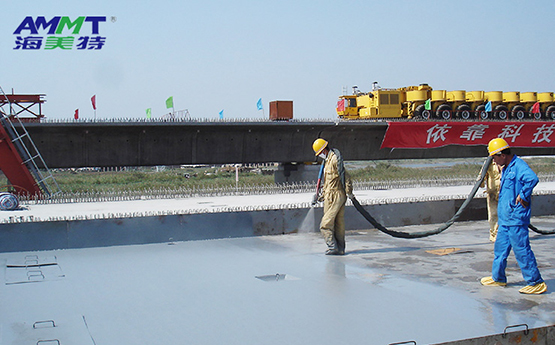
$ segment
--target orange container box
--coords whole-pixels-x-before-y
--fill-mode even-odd
[[[293,101],[270,101],[270,120],[288,120],[293,118]]]

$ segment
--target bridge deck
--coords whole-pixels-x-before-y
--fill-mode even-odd
[[[484,157],[486,151],[484,146],[451,146],[429,149],[398,149],[380,148],[387,128],[387,122],[372,122],[352,121],[332,122],[190,122],[122,122],[30,123],[25,126],[49,168],[84,167],[135,166],[195,164],[258,163],[275,162],[282,163],[315,161],[311,147],[314,140],[321,136],[329,140],[332,146],[341,150],[344,159],[352,161],[361,160],[420,158]],[[517,148],[514,152],[520,155],[555,155],[555,148]]]
[[[0,339],[3,344],[33,344],[40,340],[57,339],[63,344],[129,344],[138,343],[163,344],[177,343],[200,344],[327,344],[384,344],[412,340],[420,344],[436,343],[502,333],[506,326],[525,323],[531,328],[555,324],[555,293],[555,258],[552,254],[555,237],[531,233],[531,240],[542,274],[550,289],[546,294],[538,296],[520,295],[517,290],[525,284],[513,256],[509,257],[508,270],[509,285],[504,288],[481,287],[478,279],[489,274],[492,257],[492,244],[488,242],[487,221],[457,223],[440,235],[416,240],[396,239],[371,229],[350,230],[347,236],[347,255],[340,257],[323,256],[325,246],[319,234],[311,231],[279,236],[268,236],[92,248],[5,253],[0,254],[0,307]],[[535,217],[533,221],[538,227],[555,228],[555,217]],[[433,250],[456,248],[450,255],[437,255]],[[274,201],[286,204],[291,196],[272,196]],[[222,199],[214,198],[213,205],[223,203]],[[402,230],[417,230],[415,225]],[[213,225],[205,223],[207,229]]]
[[[421,344],[435,343],[502,333],[506,326],[525,323],[531,328],[554,324],[555,295],[551,292],[540,296],[519,295],[518,291],[524,284],[514,258],[510,258],[508,268],[509,285],[504,288],[481,287],[477,279],[488,275],[492,258],[492,244],[487,241],[486,221],[460,224],[443,234],[422,240],[405,240],[392,238],[372,230],[350,232],[347,237],[348,251],[345,257],[325,257],[323,240],[316,233],[186,242],[148,245],[0,254],[0,262],[5,269],[0,272],[0,304],[4,312],[0,313],[0,337],[4,344],[25,344],[47,339],[59,339],[62,344],[130,344],[134,343],[165,344],[176,343],[201,344],[317,344],[326,343],[349,344],[387,344],[399,341],[414,340]],[[532,245],[540,264],[540,269],[550,289],[555,288],[555,258],[551,254],[555,237],[532,235]],[[35,254],[38,260],[54,264],[37,269],[6,267],[34,259]],[[427,251],[446,248],[461,248],[458,252],[442,256],[432,254]],[[57,327],[33,329],[33,323],[53,319]],[[555,227],[555,217],[543,220]]]

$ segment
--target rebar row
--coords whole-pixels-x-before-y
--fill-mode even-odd
[[[200,214],[211,213],[227,213],[268,211],[300,209],[307,209],[311,207],[311,202],[302,202],[298,203],[294,203],[263,205],[233,206],[202,208],[179,210],[148,211],[144,212],[123,212],[70,216],[54,216],[43,219],[35,216],[12,216],[7,219],[0,219],[0,224],[26,223],[35,222],[85,221],[92,220],[120,219],[147,217],[153,217]],[[463,200],[468,196],[464,194],[457,194],[455,195],[436,195],[412,197],[403,197],[370,199],[364,200],[360,203],[365,206],[409,203],[442,201],[449,200]],[[548,195],[555,194],[555,191],[536,191],[533,195]],[[478,195],[474,198],[484,198],[484,195]],[[351,206],[352,202],[348,200],[346,205]],[[315,207],[320,207],[323,205],[319,205]]]
[[[311,182],[299,182],[278,185],[272,184],[263,185],[223,186],[212,187],[212,186],[168,188],[131,191],[110,190],[86,192],[63,192],[48,198],[33,196],[20,199],[31,204],[47,204],[89,202],[122,201],[201,197],[234,196],[291,194],[315,192],[316,184]],[[469,177],[468,178],[433,180],[419,180],[415,179],[400,181],[354,181],[354,190],[376,190],[419,187],[456,185],[467,184],[473,180]]]
[[[227,123],[247,122],[268,123],[295,123],[304,122],[313,123],[315,122],[332,123],[340,122],[344,120],[324,119],[310,119],[306,118],[290,119],[286,121],[275,121],[268,118],[226,118],[222,119],[218,118],[203,118],[181,117],[178,117],[171,118],[122,118],[89,119],[80,119],[76,120],[72,119],[41,119],[41,123],[220,123],[218,122]]]
[[[146,200],[203,197],[232,196],[267,195],[309,193],[315,192],[316,184],[312,182],[300,182],[277,185],[273,184],[260,185],[224,186],[210,186],[152,189],[132,191],[107,190],[103,191],[81,192],[61,192],[50,197],[39,197],[35,196],[20,199],[29,204],[49,204],[95,202]],[[413,188],[440,187],[467,185],[472,185],[475,181],[475,177],[467,176],[452,178],[415,179],[376,181],[357,181],[353,183],[355,191],[368,190],[383,190]],[[555,181],[555,175],[539,175],[541,181]]]

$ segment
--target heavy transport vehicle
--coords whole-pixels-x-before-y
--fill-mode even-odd
[[[523,120],[527,119],[542,120],[555,120],[555,101],[553,92],[533,92],[473,91],[457,90],[453,91],[441,90],[435,90],[427,84],[403,87],[395,89],[387,88],[382,88],[375,82],[370,92],[363,93],[354,85],[352,95],[343,95],[339,97],[336,110],[339,117],[345,119],[376,119],[399,118],[429,120],[449,120],[453,119],[470,120]]]

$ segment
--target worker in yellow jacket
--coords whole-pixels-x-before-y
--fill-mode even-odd
[[[490,234],[489,239],[491,242],[495,242],[498,230],[498,218],[497,211],[499,195],[501,176],[501,167],[492,161],[486,173],[486,175],[481,187],[486,187],[487,199],[488,216],[488,220],[490,227]]]
[[[345,170],[343,161],[340,151],[334,148],[330,148],[326,140],[319,138],[314,141],[313,148],[315,154],[324,160],[324,171],[323,178],[324,182],[320,195],[315,195],[315,200],[324,201],[324,212],[320,226],[320,230],[328,247],[326,255],[345,255],[345,229],[344,214],[347,197],[352,198],[352,183],[348,174]]]

